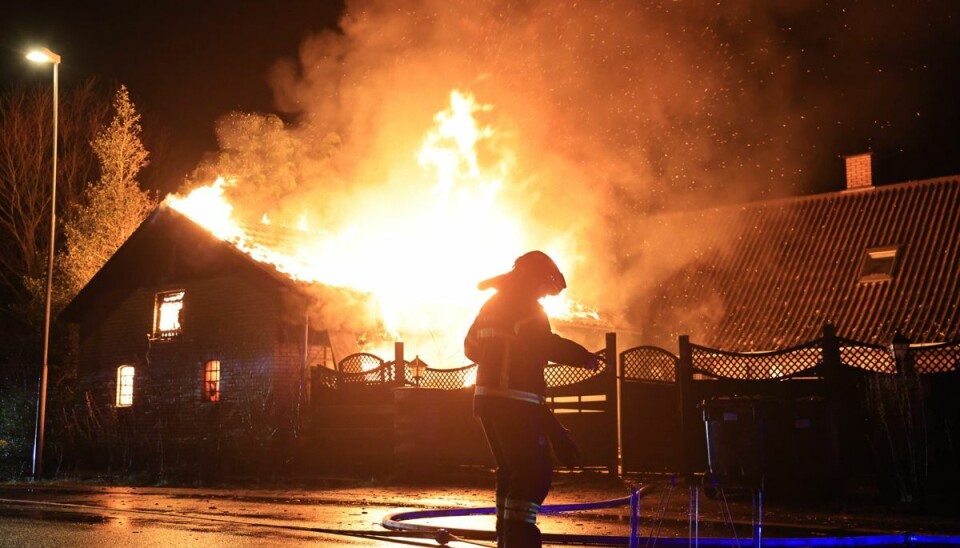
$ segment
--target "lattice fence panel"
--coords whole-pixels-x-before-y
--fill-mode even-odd
[[[748,368],[741,356],[691,344],[691,351],[692,365],[695,371],[700,371],[712,376],[735,379],[750,379]]]
[[[374,354],[364,353],[356,353],[347,356],[340,361],[337,366],[337,370],[343,373],[361,373],[379,368],[384,364],[384,360]]]
[[[367,371],[352,373],[341,372],[319,367],[312,368],[312,374],[315,380],[315,386],[323,388],[335,388],[346,385],[379,385],[393,382],[394,378],[392,363],[386,363],[377,368]]]
[[[896,364],[888,347],[854,341],[849,339],[839,338],[841,362],[848,366],[881,373],[896,373]]]
[[[454,369],[435,369],[427,367],[424,371],[424,376],[420,381],[419,386],[427,388],[436,388],[446,390],[455,390],[476,384],[477,366],[474,364]],[[414,378],[412,368],[408,366],[405,371],[406,381],[407,385],[416,385],[416,379]]]
[[[821,362],[822,356],[821,344],[819,340],[799,346],[774,352],[734,353],[692,345],[692,363],[695,371],[699,371],[711,376],[734,379],[749,380],[763,380],[787,377],[807,369],[813,368]]]
[[[440,369],[426,368],[419,385],[422,387],[455,390],[476,384],[477,364],[472,364],[467,366],[455,369]],[[582,382],[602,373],[606,367],[605,363],[596,371],[591,371],[578,367],[559,364],[550,364],[545,368],[544,375],[548,387],[566,386]],[[405,371],[406,383],[410,385],[417,384],[409,363]]]
[[[661,348],[649,346],[642,346],[629,349],[620,354],[624,379],[646,381],[675,382],[675,370],[678,357],[671,353]]]
[[[960,371],[960,340],[935,346],[911,347],[911,352],[913,359],[915,371],[919,374],[925,374],[942,373],[954,371]]]
[[[311,375],[315,386],[319,388],[336,388],[338,384],[338,379],[339,373],[329,369],[321,367],[313,367],[311,370]]]
[[[604,373],[611,366],[604,361],[600,361],[600,366],[596,371],[592,371],[579,367],[561,364],[548,364],[544,371],[544,376],[547,387],[556,387],[572,385],[582,382]]]
[[[758,372],[764,372],[765,376],[761,375],[757,378],[768,378],[773,379],[787,377],[815,367],[822,361],[822,343],[818,340],[796,347],[776,352],[760,354],[751,354],[747,356],[752,362],[752,370]]]
[[[394,378],[394,373],[392,364],[384,364],[377,368],[357,373],[339,373],[339,382],[346,384],[363,384],[370,385],[383,384],[393,382]]]

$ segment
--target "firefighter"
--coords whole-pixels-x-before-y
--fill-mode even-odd
[[[562,430],[544,403],[545,388],[544,369],[549,361],[596,370],[599,366],[598,357],[577,343],[554,334],[539,299],[545,296],[558,294],[567,286],[564,277],[552,259],[541,251],[532,251],[518,257],[511,272],[480,282],[479,289],[495,288],[497,292],[484,304],[469,330],[464,343],[465,355],[478,365],[474,411],[481,424],[496,464],[496,523],[498,548],[541,547],[541,536],[536,524],[537,515],[550,487],[552,470],[548,438]],[[569,456],[576,449],[562,433],[560,443],[554,441],[554,450]]]

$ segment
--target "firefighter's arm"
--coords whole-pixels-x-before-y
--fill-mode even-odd
[[[527,321],[519,324],[518,335],[529,338],[548,361],[561,364],[581,367],[595,371],[599,366],[598,357],[581,345],[571,340],[560,336],[552,332],[547,317],[544,315],[531,318]]]
[[[551,332],[547,337],[548,342],[546,346],[547,352],[547,359],[552,362],[567,365],[577,366],[594,371],[598,369],[600,364],[598,356],[588,350],[578,343],[560,336]]]

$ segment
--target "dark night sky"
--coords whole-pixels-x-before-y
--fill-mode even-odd
[[[14,6],[5,6],[0,28],[1,77],[5,84],[50,80],[49,71],[22,60],[24,51],[33,45],[45,45],[62,56],[61,87],[91,77],[107,83],[125,83],[144,118],[145,130],[152,123],[162,126],[173,156],[173,172],[192,169],[205,151],[215,150],[214,120],[230,110],[269,111],[272,106],[271,92],[265,78],[270,67],[281,57],[296,57],[300,42],[308,33],[335,27],[343,4],[335,1],[287,0],[277,3],[264,0],[196,1],[192,0],[134,1],[101,0],[90,2],[19,2]],[[174,190],[180,180],[158,182],[161,190]]]
[[[109,2],[21,2],[5,7],[0,26],[0,79],[6,84],[41,81],[50,74],[22,60],[23,51],[30,45],[46,45],[63,56],[62,85],[90,77],[126,84],[144,116],[144,125],[162,126],[172,142],[169,161],[172,174],[181,174],[196,164],[204,153],[215,149],[213,120],[230,110],[269,111],[274,106],[266,75],[279,58],[296,58],[302,40],[312,32],[336,28],[343,8],[340,2],[297,0],[278,2],[242,0]],[[832,136],[822,147],[810,142],[799,143],[806,174],[806,190],[826,190],[841,176],[840,155],[873,150],[878,183],[893,182],[960,173],[960,116],[956,98],[960,93],[960,2],[952,0],[909,2],[786,2],[792,7],[771,9],[764,24],[775,27],[771,41],[757,44],[747,39],[751,17],[736,19],[742,28],[726,29],[733,49],[773,47],[774,52],[790,54],[791,82],[776,85],[793,112],[805,112],[806,140],[816,140],[818,132]],[[756,8],[767,3],[742,1],[704,4],[704,10]],[[761,90],[780,74],[747,73],[752,88]],[[174,190],[180,178],[173,176],[154,184],[162,190]],[[687,32],[694,17],[688,17],[677,26]]]

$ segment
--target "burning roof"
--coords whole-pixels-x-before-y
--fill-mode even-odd
[[[347,211],[333,211],[327,204],[314,208],[309,200],[284,209],[270,203],[244,204],[240,209],[231,202],[232,193],[245,184],[244,175],[222,177],[183,196],[169,195],[164,203],[191,219],[214,236],[291,279],[307,284],[348,289],[370,295],[378,305],[378,320],[391,336],[412,344],[427,343],[433,350],[421,349],[442,363],[463,364],[461,341],[470,321],[486,295],[475,288],[478,280],[509,269],[515,256],[531,249],[545,249],[569,274],[575,262],[574,243],[568,231],[547,237],[540,217],[531,217],[504,196],[515,182],[510,148],[491,144],[499,140],[497,131],[477,118],[493,107],[478,103],[470,94],[453,91],[449,106],[435,115],[434,125],[422,136],[416,155],[396,168],[405,175],[399,183],[392,175],[389,181],[353,196]],[[550,316],[568,318],[581,315],[595,318],[597,314],[562,296],[544,301]]]

